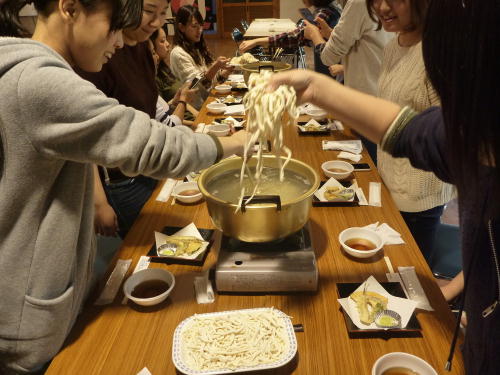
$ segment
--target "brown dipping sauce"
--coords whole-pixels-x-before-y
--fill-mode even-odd
[[[337,168],[329,168],[327,169],[329,172],[336,173],[347,173],[348,171],[343,169]]]
[[[370,241],[366,239],[360,238],[352,238],[354,239],[350,239],[345,242],[346,245],[353,249],[366,251],[370,250],[374,250],[376,247],[376,245]]]
[[[183,196],[189,196],[196,195],[200,192],[198,190],[192,189],[190,190],[185,190],[177,194]]]
[[[384,375],[419,375],[418,373],[410,369],[403,367],[394,367],[386,370],[381,374]]]
[[[162,280],[147,280],[137,285],[132,291],[131,295],[136,298],[140,298],[142,299],[155,297],[165,292],[169,289],[170,285],[166,282]]]

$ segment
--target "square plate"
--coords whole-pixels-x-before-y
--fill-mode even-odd
[[[414,312],[405,328],[385,330],[383,329],[359,329],[352,321],[348,314],[342,309],[349,336],[358,337],[371,337],[375,336],[396,337],[421,336],[421,327]],[[399,282],[381,282],[380,285],[390,294],[397,297],[406,298],[406,296]],[[362,283],[337,283],[337,292],[340,298],[346,298],[356,290]]]
[[[192,259],[181,258],[177,257],[161,256],[161,257],[157,255],[156,244],[154,242],[147,255],[148,257],[152,257],[150,261],[155,263],[174,264],[181,264],[198,266],[202,266],[209,252],[213,242],[212,237],[214,230],[212,229],[202,229],[198,228],[198,230],[203,239],[209,243],[206,250],[199,254],[196,258]],[[172,235],[182,229],[183,227],[170,226],[166,226],[160,232],[167,235]]]
[[[338,207],[355,206],[359,206],[359,199],[357,195],[358,194],[354,194],[354,199],[351,201],[322,201],[318,199],[314,194],[313,197],[312,205],[316,207]],[[346,188],[350,186],[354,183],[350,180],[344,180],[339,182]],[[325,181],[321,181],[318,190],[327,182]]]
[[[241,104],[243,100],[243,97],[241,96],[233,96],[233,97],[235,101],[231,102],[227,102],[227,96],[221,96],[223,97],[219,97],[219,101],[227,105],[232,105]]]
[[[231,117],[229,116],[225,117],[218,117],[213,120],[213,121],[218,123],[222,123],[222,119],[223,120],[227,119],[227,117]],[[237,121],[241,123],[245,118],[237,116],[231,116],[232,117]],[[234,128],[237,129],[241,129],[244,127],[241,125],[235,125]]]
[[[328,135],[332,134],[330,129],[325,127],[324,129],[318,130],[306,131],[302,130],[299,126],[303,126],[307,124],[309,122],[307,121],[298,121],[297,124],[297,128],[298,134],[304,136],[324,135]],[[317,122],[321,125],[326,125],[328,124],[328,120],[321,120]]]
[[[172,359],[176,368],[183,373],[189,375],[205,375],[230,374],[244,372],[259,371],[277,368],[284,366],[294,358],[297,352],[297,342],[293,326],[289,316],[277,309],[271,308],[255,308],[253,309],[248,309],[199,314],[191,316],[183,320],[177,327],[174,332],[172,350]],[[189,325],[194,318],[213,318],[225,316],[229,316],[241,313],[245,313],[249,314],[267,311],[272,310],[278,315],[278,319],[283,319],[284,326],[289,342],[289,346],[288,350],[280,359],[275,362],[248,367],[240,367],[233,369],[228,369],[206,370],[202,371],[193,369],[183,360],[182,353],[182,333],[185,327]]]

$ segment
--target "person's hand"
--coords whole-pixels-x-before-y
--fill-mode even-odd
[[[339,64],[336,64],[329,66],[329,71],[332,76],[335,76],[343,73],[344,71],[344,69],[343,65]]]
[[[230,59],[229,59],[224,56],[220,56],[216,59],[215,63],[218,69],[226,69],[227,67],[228,62],[229,64]]]
[[[329,39],[330,36],[333,30],[322,17],[317,16],[314,21],[315,21],[323,38],[328,39]]]
[[[228,157],[235,154],[239,156],[243,156],[246,143],[250,141],[250,134],[245,130],[240,130],[227,137],[222,137],[218,138],[222,146],[224,151],[223,153],[223,157]],[[250,154],[253,153],[253,148],[249,152]]]
[[[198,89],[197,88],[191,89],[189,87],[191,83],[191,81],[185,83],[178,91],[175,95],[179,94],[177,101],[176,101],[174,96],[174,103],[176,103],[179,101],[183,101],[187,103],[192,104],[194,100],[195,96],[198,91]]]
[[[306,20],[304,20],[304,26],[305,24],[304,31],[304,38],[312,41],[319,38],[323,39],[323,37],[321,33],[319,28],[315,25],[311,23]]]
[[[105,204],[96,205],[95,209],[94,220],[94,226],[96,234],[107,236],[116,237],[119,229],[118,224],[118,220],[116,214],[113,209],[109,204],[105,203]]]
[[[285,72],[273,74],[269,81],[267,91],[272,92],[282,85],[287,85],[293,87],[297,94],[297,100],[299,103],[308,102],[315,104],[316,99],[321,89],[321,82],[325,82],[332,79],[323,74],[316,73],[310,70],[301,69],[299,70],[293,70]]]
[[[240,53],[244,53],[252,49],[257,46],[257,44],[256,39],[252,40],[248,40],[241,42],[241,44],[239,46],[239,51]]]

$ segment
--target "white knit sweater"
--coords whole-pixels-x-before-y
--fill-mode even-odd
[[[403,106],[409,106],[418,111],[422,111],[431,106],[440,105],[439,98],[427,77],[423,60],[421,43],[408,47],[400,47],[397,36],[385,47],[379,83],[379,97],[395,102]],[[454,197],[455,191],[454,186],[442,182],[432,173],[413,168],[407,158],[395,158],[378,148],[377,155],[378,160],[377,165],[380,174],[400,211],[409,212],[418,212],[427,210],[446,203]]]
[[[174,76],[181,82],[185,82],[193,79],[198,76],[204,75],[208,69],[208,66],[204,64],[198,65],[194,60],[192,56],[180,46],[175,46],[172,50],[170,56],[170,67]],[[196,86],[199,90],[192,104],[195,108],[199,110],[208,95],[208,91],[201,85]]]

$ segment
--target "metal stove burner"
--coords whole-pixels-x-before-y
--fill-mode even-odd
[[[223,236],[215,273],[216,284],[218,292],[280,292],[303,291],[315,291],[317,287],[318,275],[313,247],[308,226],[307,225],[297,232],[281,240],[263,243],[252,243],[240,241],[229,237]]]

